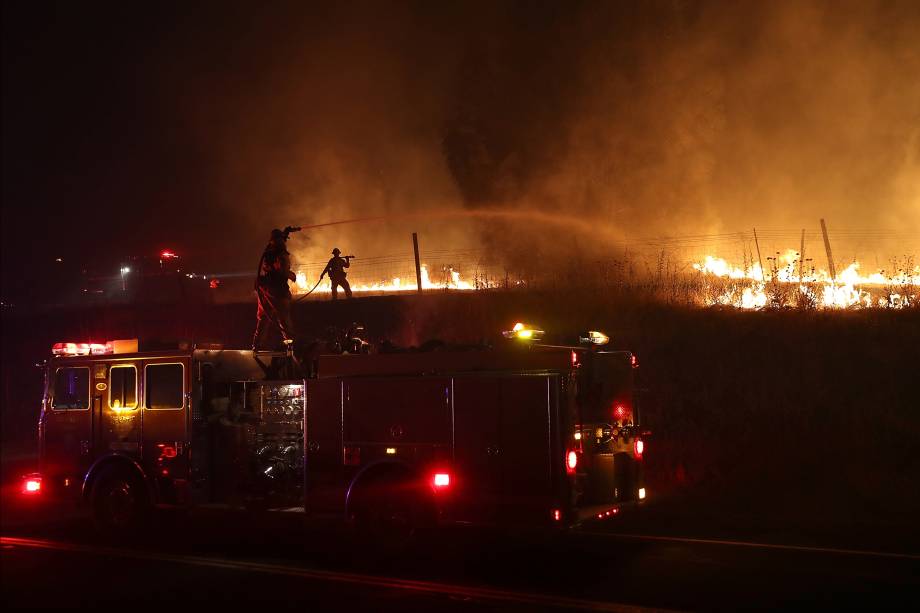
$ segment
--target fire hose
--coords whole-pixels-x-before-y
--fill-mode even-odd
[[[293,302],[299,302],[307,297],[316,290],[323,279],[322,275],[320,278],[310,291],[296,298]]]

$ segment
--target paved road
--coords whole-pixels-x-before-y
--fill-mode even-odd
[[[255,519],[245,515],[212,514],[162,517],[146,536],[129,543],[104,541],[92,533],[80,517],[60,519],[36,513],[11,522],[5,513],[1,554],[3,604],[19,606],[90,606],[113,608],[129,603],[172,603],[199,602],[230,606],[239,602],[296,603],[346,611],[366,607],[384,611],[549,610],[625,611],[646,608],[686,610],[759,610],[796,607],[819,608],[919,608],[920,556],[908,551],[887,551],[678,535],[672,529],[658,534],[637,533],[635,528],[649,528],[641,520],[601,522],[579,533],[541,537],[459,529],[402,552],[371,552],[338,526],[307,523],[292,513]]]

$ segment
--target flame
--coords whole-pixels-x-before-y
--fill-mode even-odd
[[[758,309],[777,302],[778,295],[790,289],[797,303],[826,308],[853,308],[882,307],[901,308],[916,304],[920,297],[920,266],[910,267],[910,262],[900,267],[894,275],[879,271],[865,275],[860,272],[860,262],[853,262],[833,278],[826,270],[800,267],[798,252],[791,249],[770,259],[773,268],[766,276],[757,263],[745,268],[734,267],[722,258],[706,255],[703,262],[693,264],[693,268],[701,273],[704,278],[716,278],[739,282],[706,300],[710,304],[734,305],[744,309]]]
[[[405,280],[399,277],[395,277],[391,279],[375,283],[349,283],[353,293],[385,293],[394,292],[417,291],[418,286],[414,279]],[[447,270],[449,280],[444,283],[435,283],[431,281],[428,268],[425,264],[420,266],[422,290],[438,289],[459,290],[473,290],[477,288],[472,283],[462,280],[459,272],[451,268]],[[307,278],[305,272],[296,272],[295,293],[302,294],[310,291],[314,285]],[[331,294],[331,282],[325,279],[312,293],[319,294]]]

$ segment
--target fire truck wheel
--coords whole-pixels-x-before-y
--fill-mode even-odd
[[[401,482],[388,481],[376,484],[366,495],[354,515],[356,529],[361,537],[381,549],[388,552],[400,551],[412,546],[421,534],[432,527],[433,514],[430,510],[431,504],[421,493],[412,490],[405,481]]]
[[[116,535],[130,534],[142,526],[149,515],[150,507],[148,497],[143,485],[139,478],[123,468],[110,467],[97,477],[92,492],[92,508],[95,525],[103,534]]]

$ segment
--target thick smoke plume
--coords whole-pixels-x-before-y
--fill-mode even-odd
[[[333,246],[365,256],[411,253],[410,231],[419,230],[423,248],[483,247],[512,263],[615,252],[631,240],[649,236],[723,233],[752,228],[814,228],[823,216],[832,229],[897,229],[897,245],[839,244],[841,250],[917,249],[920,240],[920,4],[913,1],[713,2],[704,1],[544,3],[377,3],[267,15],[243,28],[230,45],[198,59],[203,76],[191,86],[210,101],[193,109],[192,127],[208,157],[216,200],[242,217],[255,235],[245,246],[255,252],[272,225],[316,223],[367,216],[450,211],[519,212],[508,216],[432,216],[327,228],[291,242],[301,261],[323,261]],[[598,229],[597,235],[545,220],[558,215]],[[540,211],[545,219],[527,221],[527,211]],[[210,73],[215,61],[232,67]]]

